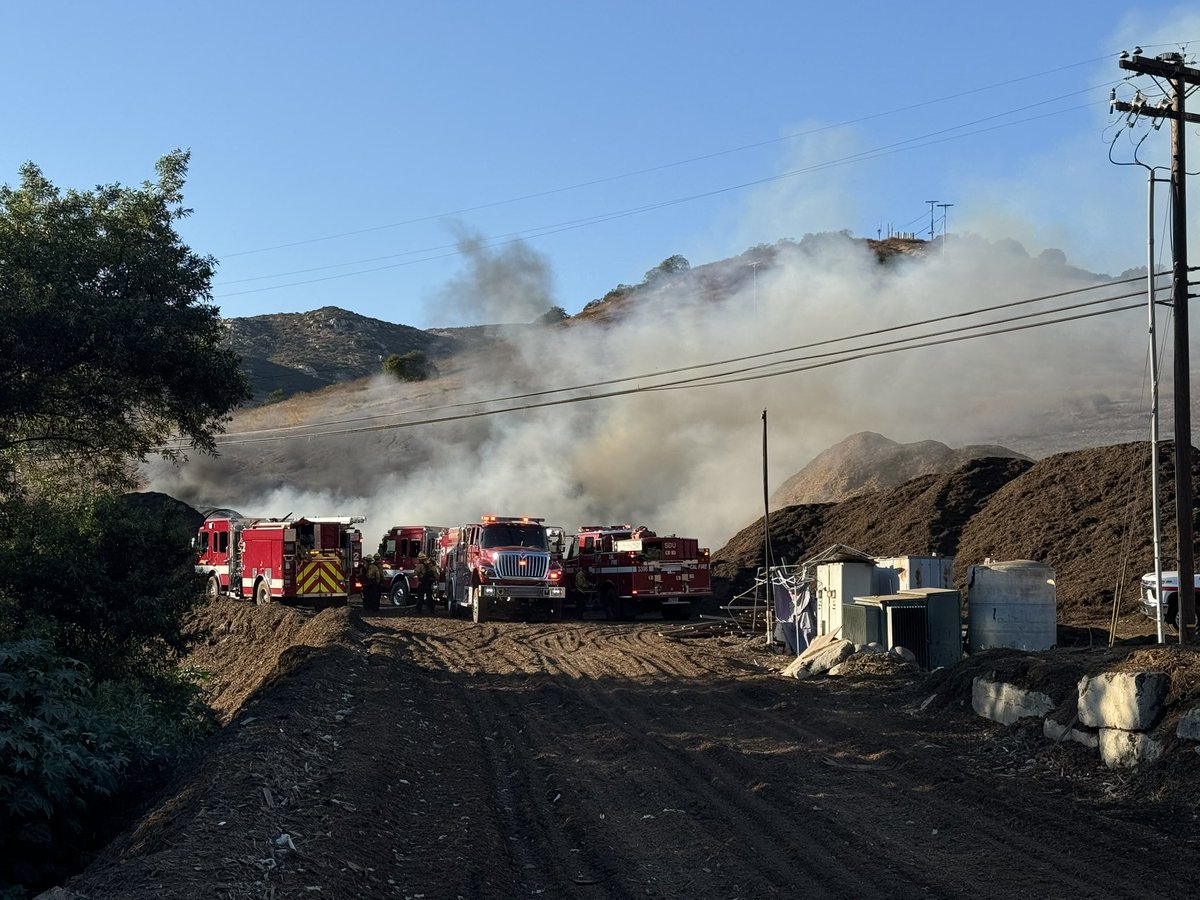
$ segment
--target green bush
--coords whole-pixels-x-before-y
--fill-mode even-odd
[[[36,637],[50,641],[58,653],[86,664],[98,681],[150,680],[171,675],[178,656],[188,646],[182,618],[201,600],[194,578],[186,525],[179,519],[129,505],[116,495],[101,495],[78,500],[34,501],[10,497],[0,507],[0,642]]]
[[[95,801],[113,796],[130,762],[128,732],[98,712],[86,670],[77,663],[57,656],[46,642],[29,640],[0,646],[0,847],[0,886],[40,886],[56,879],[91,843],[97,821]]]
[[[85,666],[56,654],[47,641],[27,640],[0,645],[0,848],[0,898],[22,896],[17,886],[39,890],[71,874],[90,853],[106,842],[125,814],[136,807],[175,764],[195,751],[199,738],[215,726],[215,716],[202,704],[193,673],[177,671],[175,676],[147,683],[133,680],[95,684]]]
[[[426,356],[421,350],[411,350],[402,355],[398,354],[392,354],[383,362],[383,371],[398,380],[411,382],[426,380],[430,375],[430,365]]]

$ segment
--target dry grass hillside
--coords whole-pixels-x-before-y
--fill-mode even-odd
[[[422,329],[361,315],[333,305],[302,313],[284,313],[225,319],[230,347],[241,355],[258,402],[270,395],[285,397],[377,374],[388,355],[420,350],[436,363],[456,354],[498,346],[514,331],[535,323]],[[828,242],[849,240],[848,235],[809,235],[799,242],[786,240],[750,248],[739,256],[650,278],[636,285],[619,285],[603,297],[587,302],[580,313],[564,320],[562,324],[618,322],[634,309],[651,309],[657,303],[672,303],[671,297],[681,288],[702,301],[717,303],[748,289],[756,274],[765,276],[783,248],[796,248],[814,255]],[[922,256],[928,251],[925,240],[894,238],[882,241],[862,240],[881,265],[906,256]]]

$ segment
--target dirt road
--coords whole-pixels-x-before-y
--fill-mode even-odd
[[[287,652],[282,675],[259,691],[204,759],[135,830],[69,886],[87,897],[734,898],[787,897],[1177,897],[1194,878],[1196,821],[1156,822],[1153,809],[1098,802],[1032,770],[1013,748],[997,744],[998,727],[946,708],[919,711],[919,685],[902,680],[786,681],[739,636],[695,636],[660,622],[486,623],[396,614],[360,619],[340,610],[345,632],[321,648],[298,646]]]

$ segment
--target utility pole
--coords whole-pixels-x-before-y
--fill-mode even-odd
[[[764,408],[762,414],[763,429],[762,434],[763,461],[764,531],[764,564],[766,591],[765,623],[766,627],[766,646],[772,646],[774,638],[774,589],[772,581],[773,557],[770,533],[770,518],[768,468],[768,450],[767,409]]]
[[[948,237],[948,208],[952,207],[955,204],[949,203],[938,203],[937,206],[943,209],[943,257],[945,254],[946,244]]]
[[[757,308],[757,268],[763,261],[755,259],[746,265],[752,266],[753,274],[753,309],[754,317],[757,318],[758,311]]]
[[[935,225],[934,221],[935,213],[935,207],[939,201],[936,200],[928,200],[926,201],[930,206],[930,241],[932,241],[934,237],[934,231]]]
[[[1170,182],[1172,206],[1174,353],[1174,424],[1176,519],[1178,539],[1178,572],[1179,638],[1181,644],[1190,642],[1194,637],[1196,618],[1195,594],[1192,586],[1194,570],[1192,466],[1187,264],[1185,123],[1200,123],[1200,116],[1185,112],[1187,85],[1200,85],[1200,70],[1186,67],[1181,53],[1164,53],[1153,59],[1144,58],[1137,47],[1132,56],[1122,52],[1119,67],[1140,74],[1147,74],[1166,80],[1171,85],[1171,99],[1156,106],[1148,106],[1140,100],[1132,104],[1113,100],[1112,109],[1153,118],[1170,118],[1172,127],[1172,160]]]

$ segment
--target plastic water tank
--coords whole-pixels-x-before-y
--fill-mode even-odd
[[[1055,570],[1047,564],[1031,560],[1015,560],[971,566],[968,571],[968,646],[971,653],[991,648],[1011,648],[1027,650],[1043,650],[1055,646],[1057,639],[1057,622]]]

